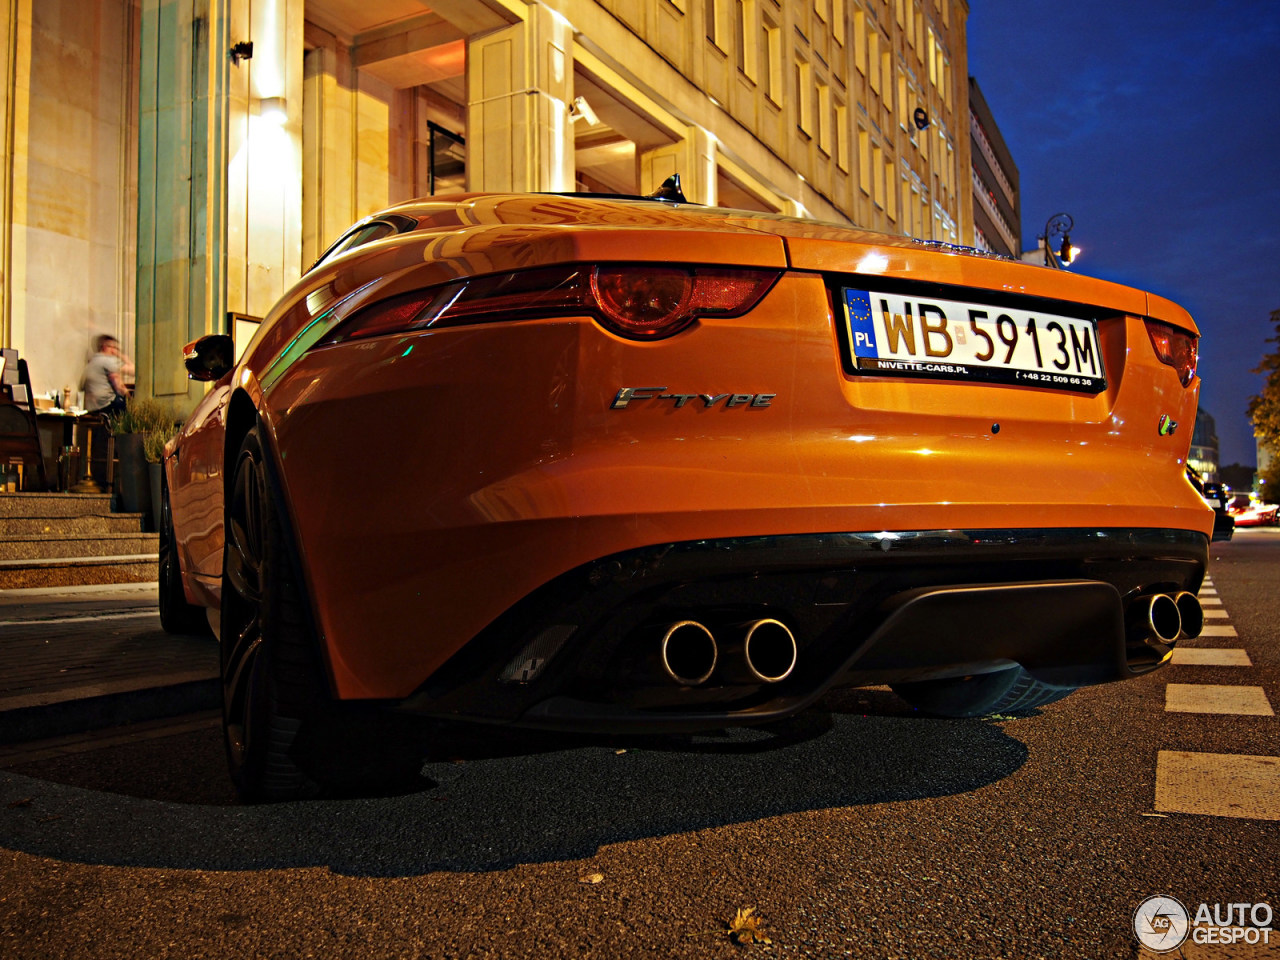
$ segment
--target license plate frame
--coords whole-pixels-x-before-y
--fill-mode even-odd
[[[991,383],[1092,394],[1101,393],[1108,386],[1096,318],[971,301],[882,291],[869,287],[841,286],[840,295],[851,373],[865,375]]]

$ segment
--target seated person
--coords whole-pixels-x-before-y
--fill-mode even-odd
[[[84,374],[84,386],[85,406],[88,411],[112,415],[124,411],[128,394],[122,375],[133,372],[133,366],[130,360],[121,353],[117,339],[109,334],[101,334],[96,341],[96,352],[87,365]]]

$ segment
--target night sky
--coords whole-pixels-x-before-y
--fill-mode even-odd
[[[1273,0],[1064,0],[971,0],[968,27],[969,72],[977,79],[1020,173],[1024,249],[1032,248],[1050,216],[1064,210],[1076,220],[1071,240],[1084,250],[1073,271],[1137,286],[1168,297],[1188,309],[1201,328],[1201,406],[1216,419],[1221,463],[1255,464],[1255,444],[1245,408],[1264,380],[1252,371],[1269,346],[1271,310],[1280,309],[1280,252],[1275,243],[1280,224],[1280,4]]]

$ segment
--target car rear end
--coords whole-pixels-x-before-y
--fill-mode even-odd
[[[1198,588],[1213,517],[1183,475],[1197,395],[1194,323],[1176,305],[1128,288],[967,253],[779,218],[596,204],[571,222],[516,229],[505,223],[390,244],[350,270],[369,276],[369,289],[330,316],[277,373],[263,366],[264,396],[335,693],[345,699],[388,699],[432,715],[572,728],[685,729],[782,717],[811,703],[833,684],[909,681],[1019,664],[1043,681],[1068,686],[1125,678],[1159,665],[1183,630],[1168,612]],[[447,304],[431,323],[413,327],[414,303]],[[680,303],[686,315],[664,330],[662,304]]]

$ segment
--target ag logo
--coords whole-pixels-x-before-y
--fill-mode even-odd
[[[1176,949],[1186,940],[1189,930],[1189,916],[1185,907],[1176,899],[1169,896],[1159,895],[1150,897],[1143,901],[1135,912],[1133,920],[1134,933],[1141,944],[1156,952],[1168,952]]]

